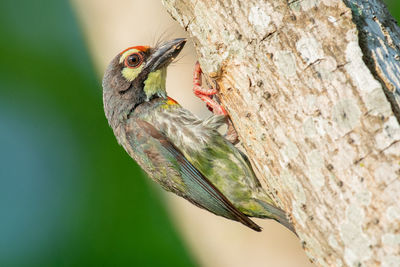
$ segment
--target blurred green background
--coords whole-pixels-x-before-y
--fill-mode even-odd
[[[102,104],[101,78],[95,73],[73,11],[68,1],[41,0],[37,1],[25,0],[21,1],[1,0],[0,5],[0,89],[0,266],[190,266],[194,264],[171,223],[157,193],[148,184],[138,168],[117,143],[105,119]]]
[[[162,197],[148,183],[139,169],[116,142],[103,114],[100,78],[95,72],[73,11],[68,1],[1,0],[0,5],[0,159],[0,266],[192,266],[196,265],[170,221],[162,202]],[[393,16],[400,18],[400,2],[394,0],[386,2]]]

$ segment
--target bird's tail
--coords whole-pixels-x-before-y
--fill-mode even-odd
[[[254,199],[269,213],[273,215],[267,217],[275,220],[284,226],[291,231],[297,236],[297,234],[293,226],[293,225],[285,212],[277,207],[258,199]]]

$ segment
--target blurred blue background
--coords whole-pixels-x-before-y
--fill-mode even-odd
[[[18,1],[2,0],[0,6],[0,203],[0,266],[192,266],[196,265],[170,221],[158,193],[150,187],[139,169],[116,142],[103,114],[100,78],[96,75],[73,11],[68,1],[22,0]],[[387,2],[393,16],[400,18],[400,2],[393,0]]]

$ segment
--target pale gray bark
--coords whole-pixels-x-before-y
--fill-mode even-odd
[[[204,73],[218,82],[220,90],[219,97],[229,113],[262,184],[267,188],[278,205],[290,214],[308,257],[320,266],[364,266],[369,265],[400,266],[400,131],[399,121],[400,91],[400,29],[380,1],[343,0],[244,0],[162,0],[169,13],[192,35]]]

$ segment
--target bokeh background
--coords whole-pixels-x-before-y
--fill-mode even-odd
[[[0,266],[237,266],[311,266],[295,237],[277,223],[265,220],[256,220],[265,230],[261,233],[256,233],[240,225],[205,212],[170,194],[166,194],[146,178],[137,166],[116,142],[103,114],[101,84],[102,74],[109,60],[120,51],[131,45],[154,44],[160,37],[167,39],[186,36],[185,32],[171,19],[158,0],[76,0],[72,1],[62,0],[1,0],[0,8]],[[183,53],[184,57],[169,70],[167,88],[172,97],[202,118],[207,116],[207,110],[191,93],[191,72],[197,56],[189,41]],[[390,12],[400,19],[400,3],[395,0],[387,1]]]

